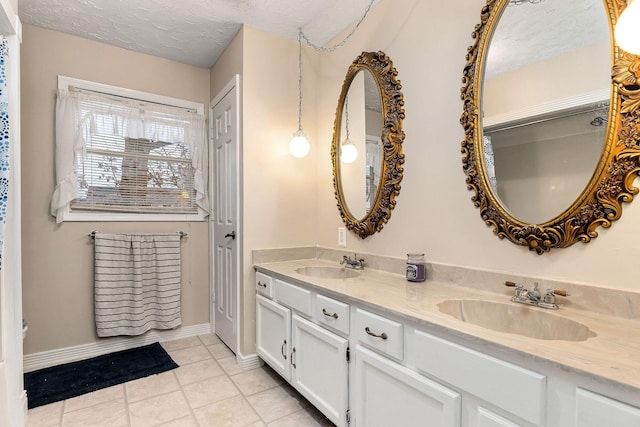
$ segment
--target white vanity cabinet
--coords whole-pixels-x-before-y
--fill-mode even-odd
[[[404,314],[372,304],[364,299],[345,296],[329,291],[325,294],[321,287],[289,283],[260,272],[257,288],[257,353],[333,422],[340,426],[376,427],[381,426],[504,427],[640,427],[640,395],[634,391],[626,392],[618,388],[615,382],[583,374],[579,371],[513,350]]]
[[[581,388],[576,388],[576,412],[575,427],[599,427],[604,426],[627,427],[636,427],[640,426],[640,408],[635,407]]]
[[[336,330],[344,329],[345,317],[348,326],[348,316],[343,316],[332,308],[342,309],[344,304],[336,301],[334,305],[329,305],[330,299],[317,303],[318,295],[300,287],[281,280],[273,280],[273,299],[266,298],[260,290],[266,288],[259,286],[257,279],[256,312],[256,348],[259,356],[294,387],[329,419],[338,426],[346,426],[348,413],[348,361],[349,355],[348,340],[313,321],[313,308],[325,312],[326,322]],[[262,276],[260,283],[267,283]]]
[[[279,304],[260,295],[256,295],[256,346],[257,354],[277,372],[289,382],[291,378],[291,365],[289,359],[291,352],[291,310]]]
[[[541,426],[545,424],[547,387],[545,375],[496,358],[416,329],[413,335],[413,363],[417,371],[450,385],[462,393],[465,418],[465,424],[471,427],[508,426]],[[490,407],[499,409],[502,415],[495,413]]]
[[[394,425],[394,421],[404,426],[436,425],[440,426],[493,427],[544,426],[546,382],[545,376],[423,332],[399,320],[354,307],[352,321],[352,341],[357,341],[354,357],[355,368],[352,377],[351,406],[356,426],[379,426]]]
[[[404,324],[360,308],[354,308],[352,319],[353,326],[352,339],[356,343],[354,358],[355,365],[352,378],[351,391],[351,402],[354,426],[389,426],[393,425],[414,426],[435,425],[445,427],[460,427],[460,394],[401,365],[404,358]]]
[[[338,425],[346,425],[348,405],[348,340],[329,331],[299,316],[294,314],[292,324],[292,352],[291,361],[293,369],[291,382],[294,387],[333,422]]]
[[[386,357],[373,352],[358,344],[354,356],[355,370],[352,382],[352,395],[351,402],[354,425],[371,427],[404,426],[402,427],[419,426],[460,427],[460,394],[433,381],[397,363]]]

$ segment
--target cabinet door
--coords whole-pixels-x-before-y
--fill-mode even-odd
[[[329,419],[338,426],[346,425],[346,412],[348,408],[348,368],[347,355],[348,341],[341,337],[295,314],[292,318],[293,345],[291,357],[292,367],[292,385]]]
[[[640,426],[640,408],[634,407],[610,398],[579,388],[576,391],[576,427],[601,427],[605,426],[626,427],[636,427]]]
[[[290,380],[291,374],[291,368],[289,357],[291,350],[291,310],[259,295],[256,295],[256,350],[258,355],[277,372],[287,380]]]
[[[382,356],[376,354],[358,345],[355,354],[355,374],[352,383],[354,391],[351,395],[351,405],[355,412],[355,425],[364,427],[387,426],[418,426],[459,427],[461,420],[461,398],[458,393],[420,375]]]

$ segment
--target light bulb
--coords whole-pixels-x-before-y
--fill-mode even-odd
[[[640,54],[640,1],[631,1],[623,11],[616,24],[614,32],[615,39],[619,47],[625,51],[636,55]]]
[[[301,158],[305,157],[309,153],[310,149],[310,144],[306,136],[300,128],[294,135],[294,136],[290,142],[289,147],[290,152],[294,157]]]
[[[340,157],[342,162],[348,164],[352,163],[356,160],[358,155],[358,151],[356,147],[350,139],[345,139],[341,145],[341,152]]]

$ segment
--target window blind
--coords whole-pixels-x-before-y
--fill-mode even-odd
[[[113,95],[105,96],[78,91],[62,91],[58,92],[57,123],[72,127],[65,135],[73,141],[73,163],[74,188],[69,203],[70,211],[86,211],[132,213],[195,214],[206,198],[202,176],[204,171],[206,177],[206,140],[204,130],[204,117],[181,108],[143,102]]]

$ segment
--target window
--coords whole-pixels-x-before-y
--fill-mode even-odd
[[[205,125],[202,105],[59,76],[59,85],[56,108],[56,162],[57,184],[52,200],[51,210],[58,222],[72,220],[201,220],[208,209],[206,193],[207,159]]]

